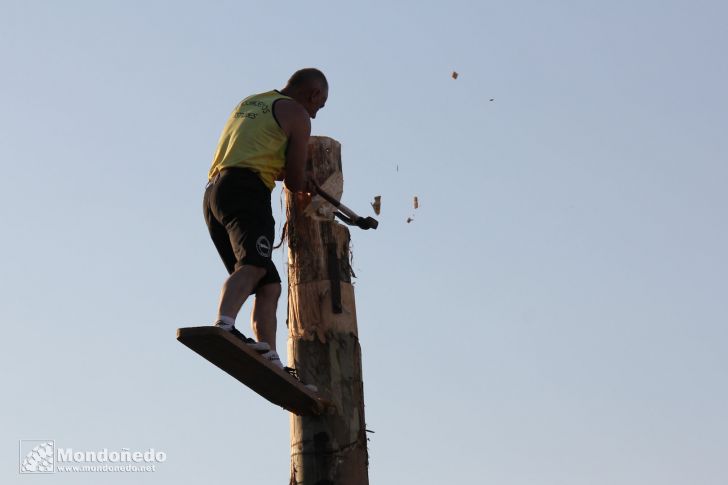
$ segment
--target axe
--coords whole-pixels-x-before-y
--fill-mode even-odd
[[[348,225],[354,225],[364,230],[373,229],[377,229],[378,225],[378,221],[371,217],[366,217],[366,218],[359,216],[353,211],[322,189],[315,181],[314,184],[316,191],[319,195],[339,210],[333,214]]]

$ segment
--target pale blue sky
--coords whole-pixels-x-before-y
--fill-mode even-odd
[[[367,425],[371,429],[370,476],[372,484],[623,485],[728,484],[728,351],[727,163],[728,7],[719,1],[281,2],[4,1],[0,2],[0,149],[4,186],[0,193],[3,323],[0,482],[40,482],[17,472],[18,439],[51,439],[73,449],[157,448],[169,457],[152,475],[55,475],[42,479],[53,484],[112,483],[287,483],[289,471],[288,415],[174,341],[175,327],[211,323],[224,270],[207,235],[201,212],[202,189],[217,138],[231,108],[247,94],[280,87],[298,67],[319,66],[331,83],[329,103],[313,123],[313,132],[342,142],[347,205],[368,215],[372,196],[383,195],[380,229],[352,232],[358,318],[363,355]],[[274,191],[274,208],[280,222],[280,190]],[[285,255],[279,251],[274,258],[284,274]],[[419,196],[421,209],[411,209],[412,196]],[[281,323],[278,343],[284,348],[285,328]],[[247,306],[238,322],[246,329]]]

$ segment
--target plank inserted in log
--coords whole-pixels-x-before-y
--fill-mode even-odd
[[[284,371],[277,368],[261,357],[240,339],[221,329],[212,326],[179,328],[176,339],[269,401],[299,415],[316,415],[322,413],[327,405],[327,401],[321,398],[319,394],[311,390]]]

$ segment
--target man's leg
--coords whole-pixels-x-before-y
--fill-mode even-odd
[[[218,306],[219,315],[229,317],[234,320],[237,316],[243,304],[264,275],[266,274],[266,268],[248,265],[243,265],[234,271],[228,278],[223,285]]]
[[[247,170],[226,169],[206,191],[205,204],[205,213],[210,233],[230,275],[223,285],[218,306],[218,316],[215,325],[244,339],[259,352],[270,351],[269,345],[264,342],[256,342],[240,333],[234,326],[237,315],[250,294],[271,283],[281,282],[271,258],[274,224],[269,191],[257,174]]]
[[[271,349],[275,352],[276,346],[277,315],[276,314],[278,301],[281,294],[281,287],[280,283],[271,283],[258,288],[251,316],[251,322],[254,333],[258,341],[268,343]]]
[[[220,198],[219,193],[220,175],[214,181],[207,186],[203,200],[203,212],[206,224],[213,242],[230,276],[223,284],[218,305],[218,320],[228,325],[232,326],[239,311],[246,299],[265,273],[265,269],[245,265],[237,266],[238,257],[233,246],[233,241],[238,242],[241,235],[237,233],[232,241],[227,229],[218,219],[215,215],[215,201]],[[239,225],[235,224],[230,226],[237,230]],[[220,211],[218,206],[218,217]],[[240,254],[241,249],[237,248]]]

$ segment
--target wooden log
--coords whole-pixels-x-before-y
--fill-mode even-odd
[[[350,238],[348,229],[333,220],[330,211],[319,211],[314,215],[304,207],[296,206],[301,202],[286,192],[289,256],[288,278],[289,282],[287,327],[289,331],[288,352],[291,366],[296,368],[302,381],[313,384],[331,401],[328,411],[318,416],[291,416],[291,485],[368,485],[368,459],[363,397],[361,357],[349,252]],[[327,137],[312,137],[309,146],[308,169],[320,185],[341,181],[341,150],[337,141]],[[320,201],[313,200],[312,206],[321,206]]]

